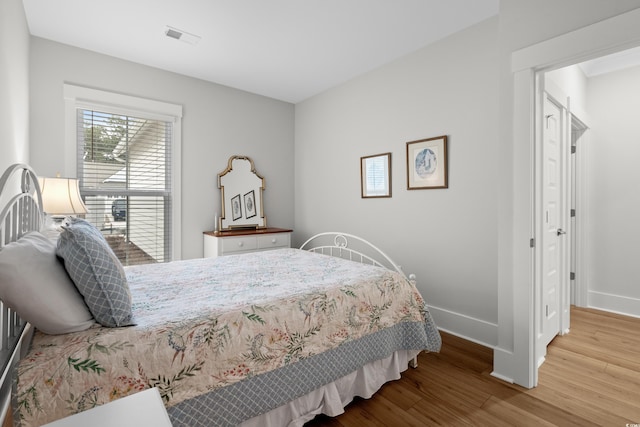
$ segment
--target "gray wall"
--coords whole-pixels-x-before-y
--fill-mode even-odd
[[[29,71],[29,47],[30,37],[22,2],[18,0],[1,0],[0,5],[0,174],[10,165],[18,162],[29,163],[29,83],[28,79]]]
[[[67,83],[183,105],[182,139],[182,259],[200,257],[203,253],[202,232],[213,229],[215,212],[221,213],[220,195],[217,185],[217,174],[226,168],[228,159],[232,154],[247,155],[253,159],[257,171],[265,177],[266,186],[264,207],[268,226],[293,227],[293,151],[294,108],[291,104],[145,66],[39,38],[33,37],[31,41],[31,58],[30,75],[31,99],[30,130],[31,164],[39,175],[52,176],[63,168],[65,163],[63,83]]]
[[[358,234],[385,250],[407,273],[417,274],[419,289],[427,299],[438,326],[492,345],[497,341],[497,188],[496,159],[498,147],[498,51],[497,47],[498,19],[492,18],[338,87],[296,105],[296,179],[295,210],[296,238],[300,239],[319,231],[334,230]],[[406,142],[448,134],[449,142],[449,189],[407,190],[406,169]],[[360,195],[360,157],[392,151],[392,198],[362,199]]]

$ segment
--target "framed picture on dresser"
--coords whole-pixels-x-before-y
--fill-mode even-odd
[[[255,194],[253,189],[245,194],[244,193],[244,198],[245,216],[247,219],[256,216]]]
[[[235,195],[231,200],[232,212],[232,220],[235,221],[241,218],[242,218],[242,210],[240,194]]]

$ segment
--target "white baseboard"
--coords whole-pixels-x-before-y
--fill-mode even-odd
[[[495,347],[494,350],[494,367],[491,376],[512,384],[514,383],[514,376],[512,364],[513,362],[513,352],[502,349],[503,348]]]
[[[588,291],[588,307],[634,317],[640,317],[640,299],[599,292],[593,291]]]
[[[514,383],[512,378],[507,377],[499,373],[494,370],[489,374],[492,376],[507,383],[512,384]]]
[[[470,341],[493,349],[497,346],[498,329],[498,325],[458,313],[437,307],[429,306],[429,310],[439,330],[443,331]]]

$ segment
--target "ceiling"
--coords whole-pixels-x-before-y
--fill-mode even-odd
[[[296,103],[497,14],[500,0],[152,0],[112,0],[105,2],[82,0],[23,0],[30,33],[35,36],[228,86],[288,102]],[[178,40],[166,36],[168,26],[185,34]],[[191,34],[198,41],[195,45],[185,42]]]
[[[27,21],[32,35],[154,67],[293,103],[297,103],[497,14],[499,10],[499,0],[149,0],[112,0],[105,2],[82,0],[23,0]],[[640,47],[579,64],[588,77],[640,64]],[[170,28],[184,34],[179,40],[165,35]]]

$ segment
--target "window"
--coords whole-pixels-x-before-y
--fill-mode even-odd
[[[78,101],[78,96],[67,96],[67,114],[73,114],[73,120],[68,123],[68,130],[73,122],[75,172],[80,181],[80,192],[89,211],[85,218],[100,229],[115,253],[124,265],[164,262],[179,258],[175,249],[180,246],[175,241],[179,234],[175,224],[179,224],[176,206],[179,202],[176,174],[176,156],[179,122],[176,117],[160,115],[152,111],[132,108],[131,104],[127,108],[96,102]],[[89,89],[66,85],[64,90],[76,95]],[[135,102],[139,98],[125,97],[124,101]],[[88,90],[99,94],[114,95],[105,92]]]

